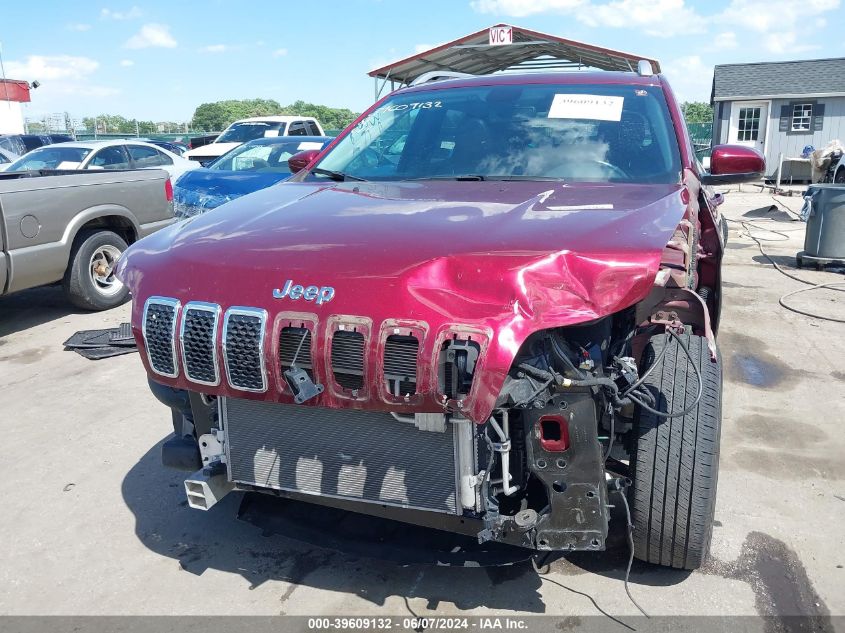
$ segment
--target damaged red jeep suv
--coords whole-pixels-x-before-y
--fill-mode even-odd
[[[663,76],[644,73],[571,73],[486,76],[428,83],[394,92],[370,108],[325,150],[297,154],[290,163],[303,169],[287,182],[247,196],[137,242],[120,258],[119,276],[134,296],[132,325],[154,394],[172,408],[175,434],[163,445],[164,464],[194,471],[184,483],[190,507],[207,510],[231,490],[258,491],[546,551],[604,550],[612,505],[629,505],[637,558],[685,570],[699,567],[709,550],[718,470],[722,376],[716,336],[721,300],[722,224],[709,185],[755,179],[765,169],[761,155],[746,147],[715,147],[709,173],[697,162],[677,103]]]

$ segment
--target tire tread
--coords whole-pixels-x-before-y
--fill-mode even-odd
[[[697,569],[705,559],[711,538],[717,480],[721,407],[721,362],[711,360],[706,338],[684,333],[683,338],[702,377],[703,393],[696,407],[685,416],[665,419],[637,407],[634,426],[635,444],[630,465],[634,482],[628,493],[632,511],[635,553],[638,559],[674,568]],[[671,339],[661,364],[643,383],[655,397],[657,409],[664,412],[682,411],[692,403],[698,393],[698,382],[690,360],[675,339]],[[642,370],[651,365],[667,343],[665,333],[651,338],[643,353]]]

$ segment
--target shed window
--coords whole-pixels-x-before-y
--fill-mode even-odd
[[[761,112],[761,107],[750,107],[746,108],[740,108],[738,123],[738,128],[737,141],[754,141],[758,140]]]
[[[811,130],[813,111],[813,103],[797,103],[793,104],[791,122],[791,131],[807,131]]]

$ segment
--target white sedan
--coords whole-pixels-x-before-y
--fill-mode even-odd
[[[161,169],[168,171],[173,182],[186,171],[198,168],[198,164],[152,144],[125,139],[102,141],[80,141],[60,143],[42,146],[23,155],[7,167],[6,171],[51,170],[86,170]]]

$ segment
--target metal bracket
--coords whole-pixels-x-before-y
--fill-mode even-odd
[[[215,428],[211,428],[209,434],[204,434],[200,436],[198,441],[202,460],[203,468],[208,467],[216,463],[226,464],[226,458],[225,447],[226,439],[226,435],[225,431]]]
[[[677,334],[683,334],[685,327],[681,321],[677,313],[673,311],[669,312],[659,311],[650,317],[649,321],[654,324],[659,325],[664,325],[666,328],[674,330]]]
[[[323,384],[315,384],[305,370],[296,366],[292,366],[282,374],[294,395],[294,400],[297,404],[301,404],[306,401],[320,394],[325,390]]]

